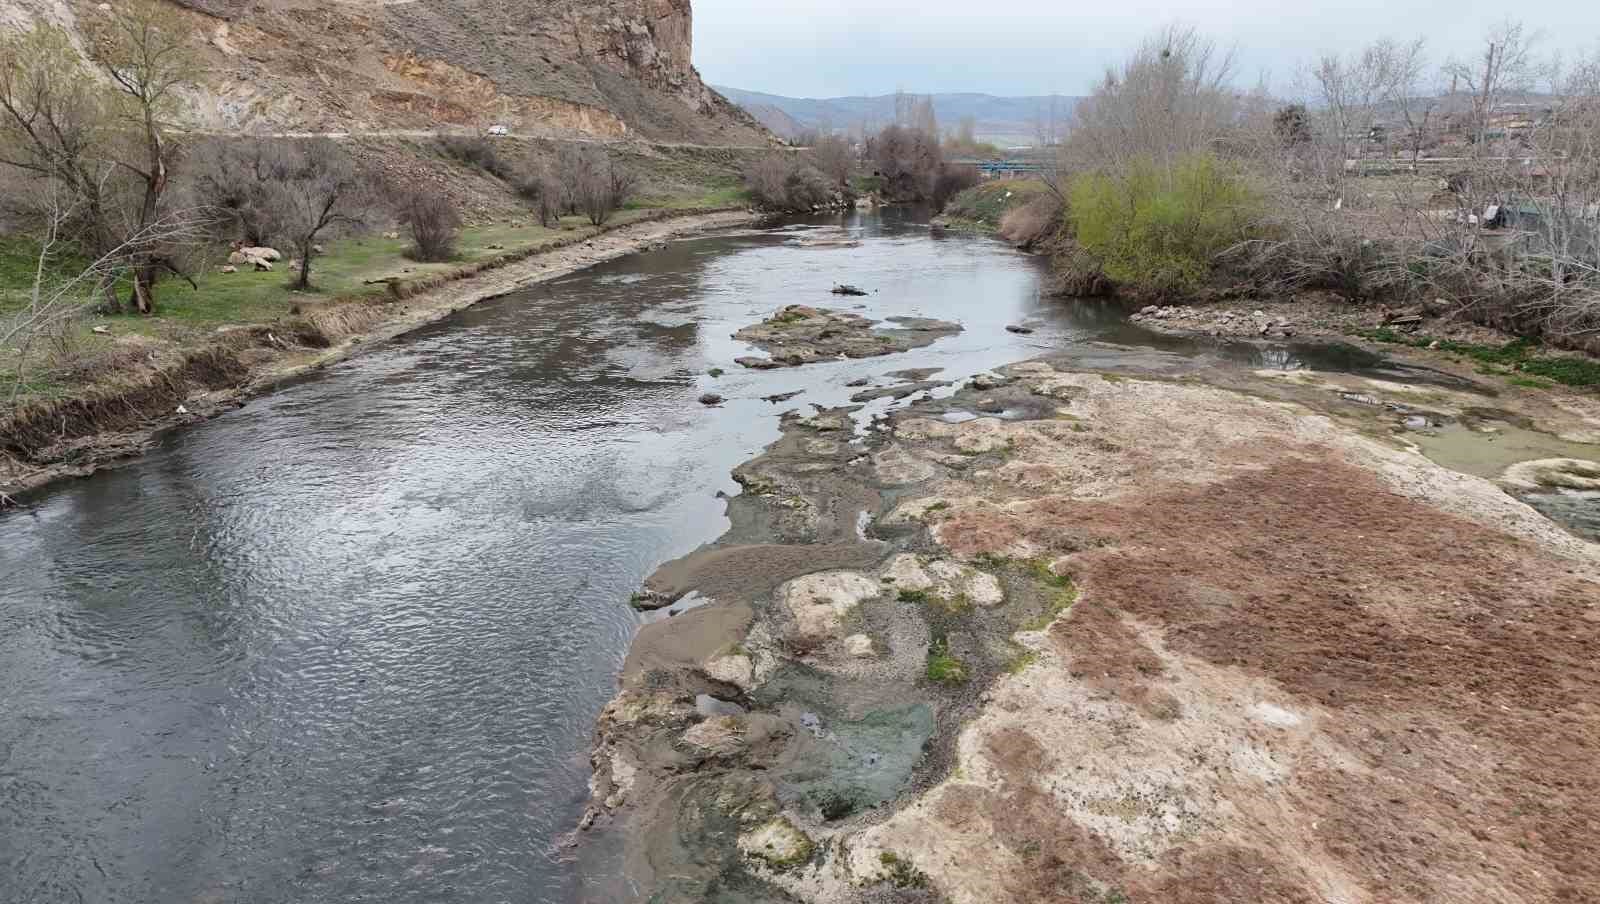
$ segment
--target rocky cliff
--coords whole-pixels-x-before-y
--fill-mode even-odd
[[[206,89],[194,98],[193,113],[201,127],[258,132],[367,132],[506,125],[519,134],[570,135],[736,145],[764,144],[770,137],[759,124],[704,84],[692,64],[692,12],[690,0],[347,0],[176,0],[193,24],[195,44],[208,72]],[[85,0],[0,0],[0,23],[48,20],[72,26],[104,12],[106,5]]]

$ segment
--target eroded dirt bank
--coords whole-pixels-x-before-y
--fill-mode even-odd
[[[0,507],[11,497],[63,478],[83,476],[141,455],[164,430],[216,416],[280,385],[478,303],[652,247],[674,238],[753,223],[758,218],[742,210],[661,218],[625,226],[399,300],[382,303],[357,302],[310,310],[282,326],[243,327],[221,333],[213,346],[192,351],[161,367],[142,369],[121,384],[48,407],[23,420],[0,421]]]
[[[1600,407],[1587,397],[1494,414],[1471,392],[1309,374],[1096,375],[1041,359],[978,378],[951,399],[917,403],[856,444],[848,409],[787,419],[782,439],[735,474],[747,492],[729,503],[733,529],[718,543],[660,569],[647,590],[689,610],[645,628],[597,733],[591,834],[623,845],[627,880],[593,882],[592,900],[1083,902],[1305,901],[1309,902],[1588,901],[1600,885],[1600,678],[1600,548],[1563,531],[1491,479],[1508,461],[1450,471],[1421,454],[1423,435],[1401,431],[1417,414],[1491,417],[1557,432],[1581,450],[1600,437]],[[1580,480],[1591,464],[1547,465]]]

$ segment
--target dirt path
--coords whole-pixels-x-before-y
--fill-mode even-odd
[[[793,420],[778,444],[739,470],[750,492],[732,502],[735,533],[664,570],[660,586],[701,590],[716,602],[646,630],[598,734],[594,825],[627,839],[629,876],[655,900],[770,900],[779,889],[804,901],[1103,902],[1590,902],[1600,886],[1600,676],[1600,547],[1564,532],[1489,480],[1442,468],[1388,433],[1382,413],[1332,404],[1314,378],[1233,377],[1233,387],[1062,371],[1045,361],[1013,366],[1002,380],[903,412],[863,450]],[[1600,418],[1592,406],[1569,414],[1566,430],[1594,435]],[[1015,412],[1015,419],[961,417],[984,409]],[[852,528],[858,511],[875,519],[863,537]],[[743,709],[707,708],[711,696]]]
[[[381,306],[356,303],[313,315],[331,324],[323,332],[336,338],[327,348],[305,347],[284,329],[240,327],[238,341],[217,350],[200,350],[175,373],[157,374],[129,398],[102,399],[126,426],[67,437],[26,461],[0,453],[0,502],[62,478],[83,476],[129,460],[144,452],[163,431],[221,414],[246,400],[483,301],[628,255],[675,238],[749,224],[756,218],[743,210],[678,216],[619,227],[593,238],[446,284],[431,291]]]

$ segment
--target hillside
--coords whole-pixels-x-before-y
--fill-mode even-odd
[[[896,95],[846,97],[823,99],[793,98],[718,86],[716,90],[751,113],[780,136],[793,137],[800,132],[825,126],[852,130],[864,125],[870,128],[892,122],[895,116]],[[1081,98],[1068,96],[1034,96],[1004,97],[974,93],[932,94],[938,119],[945,127],[954,127],[962,118],[971,117],[976,121],[976,134],[979,139],[1006,145],[1031,144],[1035,142],[1040,120],[1050,120],[1053,103],[1057,121],[1067,118]],[[785,125],[790,121],[799,127],[790,131]]]
[[[191,115],[199,128],[247,132],[415,130],[505,124],[518,134],[638,139],[731,145],[760,145],[770,138],[756,121],[703,84],[692,63],[692,12],[690,0],[534,0],[430,0],[426,3],[318,3],[307,0],[176,0],[187,12],[206,72],[206,89],[193,99]],[[99,4],[80,0],[0,0],[0,23],[51,20],[77,33],[85,18],[104,14]]]

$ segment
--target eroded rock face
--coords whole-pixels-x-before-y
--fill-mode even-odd
[[[271,127],[280,130],[337,131],[506,125],[514,134],[627,137],[760,146],[769,139],[763,127],[703,84],[692,63],[692,9],[689,0],[541,0],[519,3],[508,0],[432,0],[426,3],[293,5],[285,0],[176,0],[189,16],[208,88],[193,99],[192,119],[209,128]],[[105,14],[91,7],[69,22],[76,29],[84,16]]]

